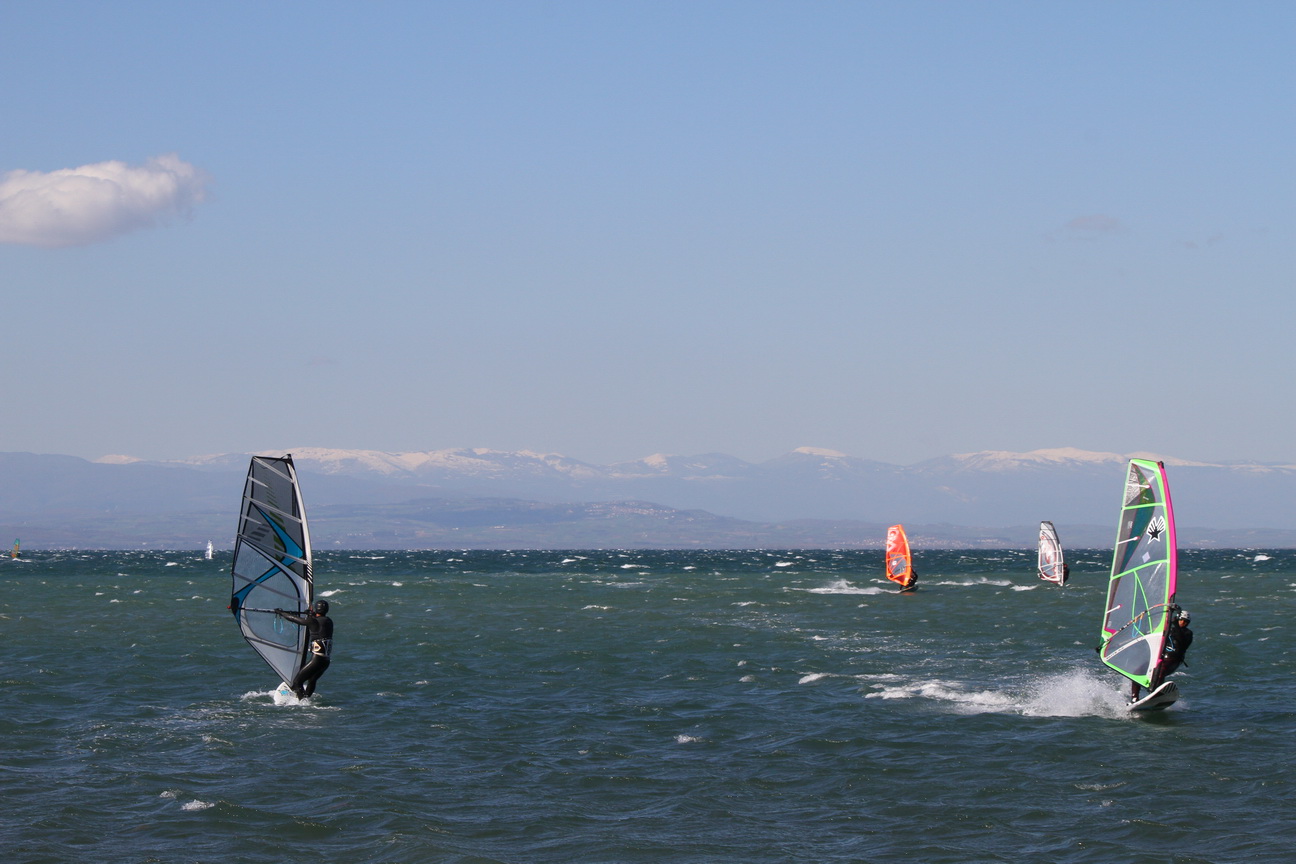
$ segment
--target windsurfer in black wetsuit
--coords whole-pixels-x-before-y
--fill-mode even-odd
[[[1185,655],[1193,640],[1193,631],[1188,627],[1191,617],[1188,611],[1176,607],[1171,617],[1172,622],[1166,631],[1166,638],[1162,652],[1162,659],[1150,683],[1153,689],[1160,685],[1164,679],[1178,669],[1185,661]]]
[[[298,699],[307,698],[313,695],[318,678],[326,671],[330,664],[333,630],[333,623],[328,616],[329,605],[327,601],[322,599],[314,602],[307,615],[301,616],[285,612],[280,609],[274,610],[276,615],[289,621],[307,628],[307,652],[310,659],[300,670],[292,682],[287,682]]]
[[[1151,676],[1149,683],[1149,691],[1153,691],[1163,683],[1166,677],[1176,671],[1185,661],[1185,655],[1193,640],[1193,633],[1188,625],[1191,619],[1190,613],[1176,606],[1172,608],[1160,661]],[[1131,691],[1131,701],[1138,701],[1140,688],[1138,682],[1133,681]]]

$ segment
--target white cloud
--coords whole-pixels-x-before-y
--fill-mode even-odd
[[[205,198],[209,175],[172,153],[151,158],[144,165],[132,166],[116,160],[45,173],[17,170],[0,175],[0,243],[53,247],[85,245],[101,241],[175,217],[184,217]]]

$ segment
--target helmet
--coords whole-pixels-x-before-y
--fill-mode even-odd
[[[1186,610],[1180,609],[1177,616],[1177,620],[1181,621],[1186,624],[1190,622],[1191,618],[1190,613]]]
[[[317,615],[327,615],[329,608],[329,603],[325,600],[321,599],[315,601],[312,606],[312,611]]]

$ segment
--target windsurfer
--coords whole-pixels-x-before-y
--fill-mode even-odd
[[[1188,611],[1176,607],[1172,616],[1173,624],[1166,630],[1166,639],[1162,654],[1162,659],[1151,682],[1153,688],[1159,685],[1165,677],[1176,671],[1185,661],[1186,653],[1193,640],[1193,631],[1188,627],[1191,617]]]
[[[275,614],[286,620],[307,628],[307,647],[310,657],[309,661],[302,667],[289,686],[299,699],[308,698],[313,695],[318,678],[327,670],[331,662],[331,653],[333,630],[333,621],[328,617],[329,605],[327,600],[315,600],[307,615],[301,616],[275,609]]]
[[[1166,631],[1166,637],[1160,660],[1152,674],[1149,683],[1149,691],[1154,690],[1162,684],[1167,676],[1173,673],[1185,662],[1186,653],[1193,640],[1193,633],[1189,626],[1191,618],[1189,611],[1172,606],[1170,618],[1171,624]],[[1140,688],[1137,681],[1132,681],[1131,701],[1138,701]]]
[[[916,589],[918,578],[918,571],[911,567],[908,579],[902,587],[902,591],[908,591]]]

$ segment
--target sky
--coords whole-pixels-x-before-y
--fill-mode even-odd
[[[728,453],[757,463],[806,445],[902,465],[952,453],[1068,447],[1209,461],[1296,462],[1296,243],[1296,5],[1284,2],[638,2],[113,3],[7,0],[0,12],[0,393],[0,451],[164,459],[315,446],[404,452],[466,447],[552,452],[601,465],[657,454]]]

